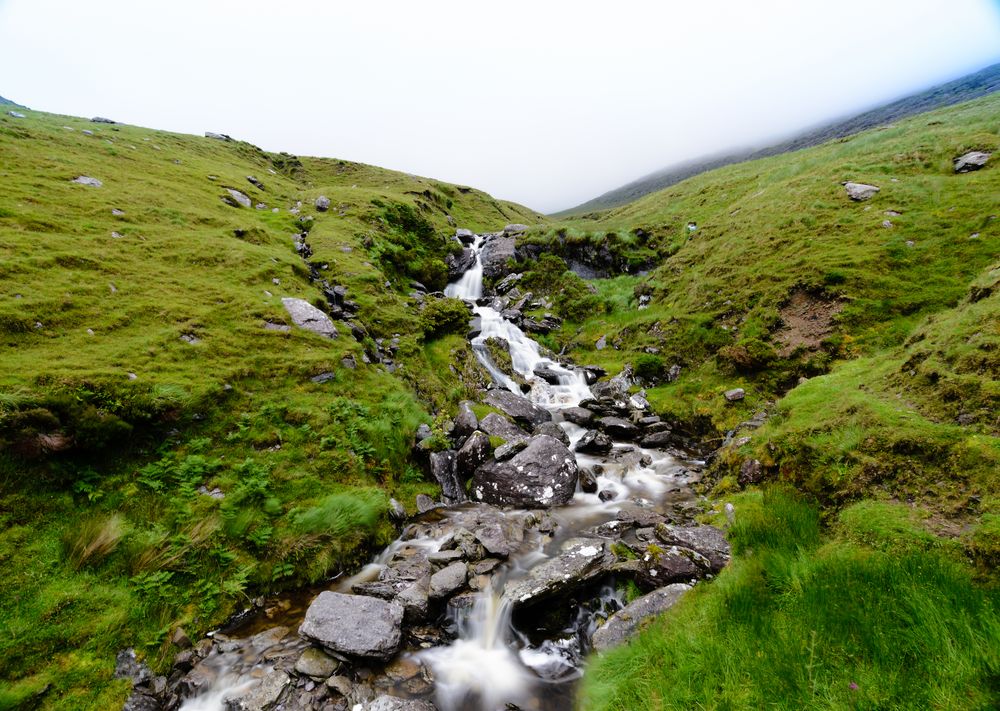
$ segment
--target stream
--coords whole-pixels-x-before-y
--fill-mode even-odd
[[[482,330],[471,342],[475,356],[497,385],[548,411],[564,433],[581,472],[589,468],[597,482],[585,491],[580,483],[567,503],[546,509],[512,510],[470,502],[435,508],[410,519],[399,538],[352,578],[337,580],[322,589],[345,593],[376,589],[391,565],[447,565],[457,559],[455,531],[489,524],[499,529],[515,544],[506,556],[468,557],[468,582],[435,604],[433,594],[426,625],[409,622],[401,649],[387,660],[371,661],[344,658],[325,686],[319,674],[290,673],[292,663],[312,645],[296,631],[318,589],[285,598],[241,626],[214,635],[201,649],[209,653],[173,686],[173,702],[164,706],[189,711],[229,711],[233,709],[438,709],[442,711],[516,709],[551,711],[572,708],[575,689],[596,628],[625,605],[611,553],[618,523],[641,520],[644,511],[693,510],[696,497],[689,486],[698,479],[698,464],[661,449],[614,440],[607,452],[585,454],[575,450],[589,430],[564,418],[562,412],[594,399],[585,369],[560,364],[502,312],[507,305],[501,296],[484,297],[482,252],[494,235],[475,236],[472,246],[476,263],[446,289],[446,295],[469,302]],[[486,340],[497,337],[508,343],[512,367],[531,387],[527,392],[492,361]],[[564,591],[539,571],[576,561],[582,573]],[[630,405],[635,419],[642,414],[642,398]],[[380,694],[399,698],[399,703],[373,700]],[[545,585],[545,604],[533,605]],[[546,380],[535,375],[540,366],[547,371]]]

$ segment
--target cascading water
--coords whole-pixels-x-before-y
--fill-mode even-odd
[[[544,535],[536,531],[501,565],[493,570],[471,604],[451,606],[438,624],[456,633],[451,644],[436,644],[427,649],[401,653],[398,661],[416,660],[433,670],[433,699],[440,711],[492,711],[513,707],[552,711],[572,708],[572,682],[580,676],[582,659],[598,622],[624,605],[620,595],[609,584],[581,599],[576,608],[564,610],[562,628],[539,630],[536,624],[520,628],[514,602],[504,592],[529,578],[533,570],[558,556],[563,545],[614,519],[624,507],[657,503],[684,484],[679,463],[667,453],[617,443],[607,455],[575,454],[579,466],[595,468],[600,496],[578,490],[567,505],[550,509],[545,515],[554,523]],[[523,389],[494,363],[486,343],[491,338],[503,339],[509,350],[513,369],[530,385],[529,400],[552,411],[554,418],[567,434],[572,451],[586,430],[562,419],[559,412],[593,396],[582,371],[569,368],[542,354],[541,346],[500,313],[503,302],[483,300],[483,269],[481,253],[490,235],[474,237],[475,264],[445,290],[446,295],[470,302],[481,323],[481,333],[471,341],[478,360],[498,384],[520,395]],[[255,642],[260,634],[245,641],[241,654],[216,650],[205,662],[216,680],[184,703],[182,711],[224,711],[233,695],[254,685],[274,668],[275,649],[263,652]],[[346,592],[376,577],[394,558],[416,548],[424,555],[437,554],[447,536],[410,532],[399,539],[354,577],[340,581],[330,589]],[[284,622],[290,630],[284,642],[292,653],[306,644],[294,635],[294,626],[302,619],[300,613]],[[469,509],[458,508],[438,513],[444,521]],[[552,384],[534,374],[543,365]],[[503,516],[532,515],[528,512],[506,512]]]

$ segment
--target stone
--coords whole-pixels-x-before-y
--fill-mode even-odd
[[[669,369],[666,378],[668,382],[675,382],[680,376],[682,369],[680,365],[674,363]]]
[[[530,438],[526,447],[505,462],[490,460],[476,470],[472,480],[472,492],[475,499],[498,506],[529,507],[547,507],[565,504],[572,498],[577,484],[578,468],[575,458],[566,446],[556,439],[547,435],[537,435]]]
[[[658,588],[671,583],[687,582],[704,577],[711,569],[711,563],[702,555],[690,549],[677,546],[661,547],[657,545],[649,545],[640,560],[640,566],[635,576],[635,582],[642,588],[648,590]]]
[[[856,201],[866,201],[872,197],[881,190],[876,186],[852,182],[845,182],[844,187],[850,199]]]
[[[492,449],[489,436],[476,429],[466,440],[456,454],[455,470],[459,481],[465,481],[472,477],[475,470],[489,459]]]
[[[226,699],[226,711],[267,711],[277,704],[285,690],[291,682],[289,675],[283,671],[275,669],[271,671],[261,680],[259,684],[239,696]]]
[[[91,122],[96,123],[112,124],[116,124],[117,122],[111,119],[103,117],[98,116],[91,118]]]
[[[692,586],[680,583],[676,583],[655,590],[634,600],[625,607],[614,614],[600,627],[593,633],[592,646],[595,651],[602,652],[624,643],[637,632],[643,622],[663,613],[675,605]]]
[[[606,502],[615,500],[617,498],[618,494],[616,489],[612,487],[609,487],[602,490],[598,493],[599,500],[602,502]]]
[[[233,139],[229,136],[225,134],[216,133],[212,132],[205,132],[205,137],[210,139],[224,141],[232,141]]]
[[[472,244],[475,240],[475,235],[471,230],[464,228],[457,228],[455,235],[463,244]]]
[[[390,516],[396,520],[401,521],[407,519],[407,513],[404,505],[394,498],[390,498],[389,504],[390,510]]]
[[[85,176],[80,175],[75,178],[70,182],[99,188],[103,186],[103,182],[93,177]]]
[[[443,501],[448,505],[459,503],[466,499],[464,488],[458,478],[456,471],[456,452],[452,450],[438,452],[431,452],[429,459],[430,472],[441,487]]]
[[[494,389],[489,391],[484,399],[485,404],[492,406],[503,412],[519,424],[531,427],[551,420],[552,416],[548,410],[538,406],[526,399],[506,390]]]
[[[613,447],[613,443],[610,437],[606,434],[597,430],[588,430],[577,443],[575,447],[575,451],[583,453],[594,454],[605,454],[611,451]]]
[[[382,695],[367,703],[361,704],[355,707],[352,711],[437,711],[436,707],[431,702],[421,699],[407,699],[386,695]]]
[[[120,651],[116,656],[116,661],[114,673],[114,678],[119,679],[127,679],[131,681],[133,685],[143,685],[149,682],[152,677],[152,673],[147,665],[138,661],[135,652],[133,648],[127,648]]]
[[[182,627],[177,627],[173,632],[170,639],[171,644],[181,649],[186,649],[192,646],[192,642],[185,631]]]
[[[544,422],[533,429],[533,435],[544,434],[550,436],[558,440],[568,447],[570,446],[570,440],[568,435],[564,429],[558,424],[554,422]]]
[[[663,430],[645,435],[639,442],[640,447],[650,449],[662,449],[675,443],[676,437],[668,428]]]
[[[404,612],[402,605],[372,597],[324,591],[309,606],[304,620],[299,629],[300,634],[334,652],[353,656],[388,659],[399,649],[401,638],[401,628]]]
[[[636,439],[639,434],[639,428],[633,423],[620,417],[604,417],[599,420],[598,424],[605,433],[614,438],[629,441]]]
[[[249,209],[252,205],[251,199],[244,193],[233,188],[225,188],[228,194],[236,204],[235,206],[241,206]]]
[[[494,290],[496,294],[507,294],[523,276],[521,273],[512,273],[505,277],[495,285]]]
[[[731,554],[729,545],[722,530],[710,525],[678,526],[663,523],[656,526],[654,530],[657,538],[667,545],[684,547],[693,550],[706,558],[711,564],[711,572],[718,573],[729,562]]]
[[[320,649],[315,647],[309,647],[302,652],[295,664],[294,668],[296,672],[302,675],[307,676],[326,679],[335,673],[339,666],[339,662]]]
[[[489,413],[479,422],[479,428],[484,432],[491,437],[497,437],[506,441],[511,441],[517,439],[527,439],[529,435],[523,430],[516,426],[504,417],[496,413]]]
[[[438,571],[431,576],[429,594],[430,599],[440,599],[452,594],[465,584],[467,577],[467,564],[463,561],[456,561]]]
[[[326,686],[331,690],[345,697],[349,695],[353,688],[353,684],[349,678],[345,676],[333,676],[326,680]]]
[[[744,399],[745,395],[745,390],[742,388],[735,388],[733,389],[727,390],[724,394],[725,399],[729,402],[734,402],[739,401]]]
[[[504,227],[504,235],[517,235],[525,233],[529,228],[527,225],[514,223],[516,224],[509,224]]]
[[[503,594],[517,607],[533,604],[552,596],[566,593],[607,572],[614,561],[614,557],[607,549],[605,542],[599,539],[578,537],[570,539],[563,544],[559,554],[533,567],[525,577],[509,582]]]
[[[992,153],[981,151],[970,151],[954,159],[954,172],[959,173],[970,172],[984,167]]]
[[[487,239],[483,245],[480,255],[484,278],[495,279],[506,273],[508,261],[515,258],[515,237],[502,234],[500,235],[493,235]]]
[[[445,258],[445,262],[448,269],[448,277],[450,281],[456,280],[475,264],[476,259],[476,255],[473,249],[464,247],[460,253],[449,253]]]
[[[479,428],[478,420],[471,407],[472,403],[468,401],[463,401],[459,403],[458,412],[454,420],[454,429],[452,433],[454,437],[463,439],[468,437]]]
[[[535,376],[553,385],[559,384],[562,375],[554,369],[550,363],[542,363],[534,367],[533,372]]]
[[[267,191],[263,183],[253,175],[246,176],[246,180],[260,190]]]
[[[743,486],[759,483],[762,479],[762,466],[760,461],[755,459],[747,459],[742,462],[738,477],[738,483]]]
[[[583,427],[587,427],[592,421],[595,415],[590,410],[580,407],[572,407],[562,410],[561,414],[564,420]]]
[[[502,462],[506,461],[527,447],[527,440],[523,439],[518,439],[506,443],[496,448],[493,454],[494,458],[497,462]]]
[[[607,335],[602,335],[595,343],[595,349],[599,351],[604,350],[607,346]]]
[[[415,503],[419,514],[421,514],[438,507],[438,504],[429,496],[425,494],[418,494],[415,499]]]
[[[282,303],[296,325],[304,329],[328,338],[337,338],[338,333],[331,319],[323,312],[305,300],[296,298],[284,297]]]
[[[11,110],[7,112],[9,116],[18,119],[22,119],[26,118],[26,115],[20,112],[15,111]]]
[[[596,494],[598,490],[598,482],[596,474],[592,468],[587,467],[580,470],[579,475],[579,482],[581,490],[585,493],[592,494]]]

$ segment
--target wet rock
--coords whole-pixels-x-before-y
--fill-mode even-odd
[[[546,422],[537,426],[533,431],[534,435],[543,434],[553,437],[558,440],[568,447],[570,444],[569,436],[561,426],[554,422]]]
[[[745,390],[742,388],[736,388],[728,390],[724,393],[725,399],[729,402],[735,402],[744,399],[745,395]]]
[[[693,550],[708,559],[713,573],[718,573],[730,561],[730,546],[722,530],[710,525],[700,525],[685,527],[666,524],[659,524],[654,528],[656,537],[665,544],[672,546],[679,546]]]
[[[639,434],[639,428],[633,423],[620,417],[605,417],[600,419],[598,423],[602,430],[613,438],[622,440],[631,441],[637,438]]]
[[[604,542],[598,539],[581,537],[570,539],[564,543],[559,554],[533,567],[524,578],[510,582],[504,593],[515,606],[529,605],[554,595],[563,594],[608,571],[615,558],[609,553]]]
[[[430,581],[429,598],[438,599],[451,595],[465,584],[467,577],[467,564],[463,561],[456,561],[438,571],[431,576]]]
[[[571,407],[561,411],[562,418],[567,421],[582,427],[588,427],[594,418],[593,412],[583,407]]]
[[[424,513],[438,507],[438,504],[429,496],[425,494],[417,494],[415,501],[418,513]]]
[[[603,502],[612,501],[616,499],[618,495],[618,493],[616,489],[612,487],[609,487],[602,490],[598,493],[599,500]]]
[[[654,544],[649,546],[640,561],[642,567],[636,577],[636,584],[645,589],[655,589],[671,583],[688,582],[705,576],[711,569],[711,563],[703,556],[692,550],[676,546],[664,548]]]
[[[592,639],[593,650],[600,652],[608,650],[625,642],[637,632],[642,623],[668,610],[680,600],[684,593],[691,589],[689,585],[677,583],[653,591],[634,600],[625,607],[614,614],[599,628],[594,633]]]
[[[448,269],[448,277],[450,281],[454,281],[460,277],[475,264],[476,258],[474,250],[470,248],[465,248],[458,254],[450,253],[444,258]]]
[[[103,182],[93,177],[85,176],[79,176],[74,178],[71,182],[98,188],[103,186]]]
[[[472,480],[473,495],[478,500],[498,506],[531,507],[546,507],[565,504],[571,499],[576,487],[578,470],[575,458],[565,445],[548,435],[539,435],[531,437],[526,448],[505,462],[489,461],[477,469]]]
[[[321,212],[325,212],[329,210],[331,202],[329,198],[323,195],[320,196],[315,199],[315,207],[317,211]]]
[[[387,659],[397,651],[401,640],[400,630],[404,613],[403,606],[375,598],[324,591],[310,605],[299,631],[304,636],[334,652],[355,656]]]
[[[454,428],[452,433],[454,437],[464,439],[470,436],[479,427],[478,420],[471,407],[472,403],[463,400],[459,405],[457,414],[454,420]]]
[[[576,444],[575,449],[578,452],[592,454],[605,454],[611,451],[613,447],[613,443],[610,437],[606,434],[597,430],[588,430]]]
[[[305,300],[296,298],[284,297],[282,302],[293,321],[299,327],[328,338],[336,338],[338,333],[330,318],[324,313]]]
[[[455,235],[463,244],[472,244],[475,240],[475,235],[471,230],[464,228],[457,228]]]
[[[475,470],[489,459],[492,449],[489,436],[476,429],[466,440],[456,454],[455,471],[459,481],[465,481],[472,477]]]
[[[444,502],[449,505],[462,502],[466,499],[465,492],[456,472],[456,452],[452,450],[441,452],[434,452],[430,454],[429,463],[431,474],[441,487]]]
[[[291,680],[288,674],[279,670],[273,670],[263,678],[259,684],[240,696],[226,699],[226,711],[266,711],[273,708],[278,702]]]
[[[483,274],[485,279],[496,279],[506,273],[508,261],[514,258],[515,250],[515,237],[507,235],[493,235],[484,242],[480,257],[483,268]]]
[[[467,529],[463,528],[457,528],[449,538],[441,544],[441,550],[457,550],[461,552],[463,558],[470,561],[476,561],[485,557],[485,551],[482,545],[473,533]]]
[[[581,489],[584,493],[593,494],[598,492],[598,482],[597,477],[592,468],[587,467],[580,470],[579,475],[579,482]]]
[[[355,708],[361,711],[437,711],[435,706],[431,702],[420,699],[405,699],[393,696],[383,695],[367,703],[363,704]]]
[[[295,664],[294,668],[296,672],[302,675],[324,679],[334,674],[339,666],[339,662],[320,649],[313,647],[309,647],[302,652]]]
[[[533,370],[534,375],[551,384],[558,384],[560,380],[561,374],[554,369],[551,364],[544,363],[535,366]]]
[[[865,201],[871,198],[881,189],[873,185],[851,182],[845,182],[844,187],[850,199],[856,201]]]
[[[954,159],[954,172],[961,173],[978,170],[986,164],[992,153],[981,151],[970,151]]]
[[[506,390],[494,389],[489,391],[484,399],[485,403],[503,412],[519,424],[531,427],[551,420],[551,413],[547,410],[534,404],[528,400]]]
[[[639,443],[641,447],[649,449],[660,449],[671,445],[675,443],[676,437],[668,428],[661,431],[648,434],[641,439]]]
[[[411,623],[425,619],[428,613],[430,590],[430,575],[424,575],[407,585],[395,596],[394,601],[404,608],[404,618],[407,622]]]

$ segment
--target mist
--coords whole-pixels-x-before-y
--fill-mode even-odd
[[[737,147],[760,146],[808,126],[856,112],[1000,61],[1000,2],[981,0],[886,0],[861,6],[781,0],[687,3],[633,2],[611,11],[607,2],[380,2],[349,3],[175,0],[166,4],[103,0],[69,4],[52,0],[0,0],[0,94],[35,109],[82,116],[105,115],[122,122],[187,133],[224,132],[270,150],[342,158],[470,185],[547,213],[567,208],[668,165]]]

